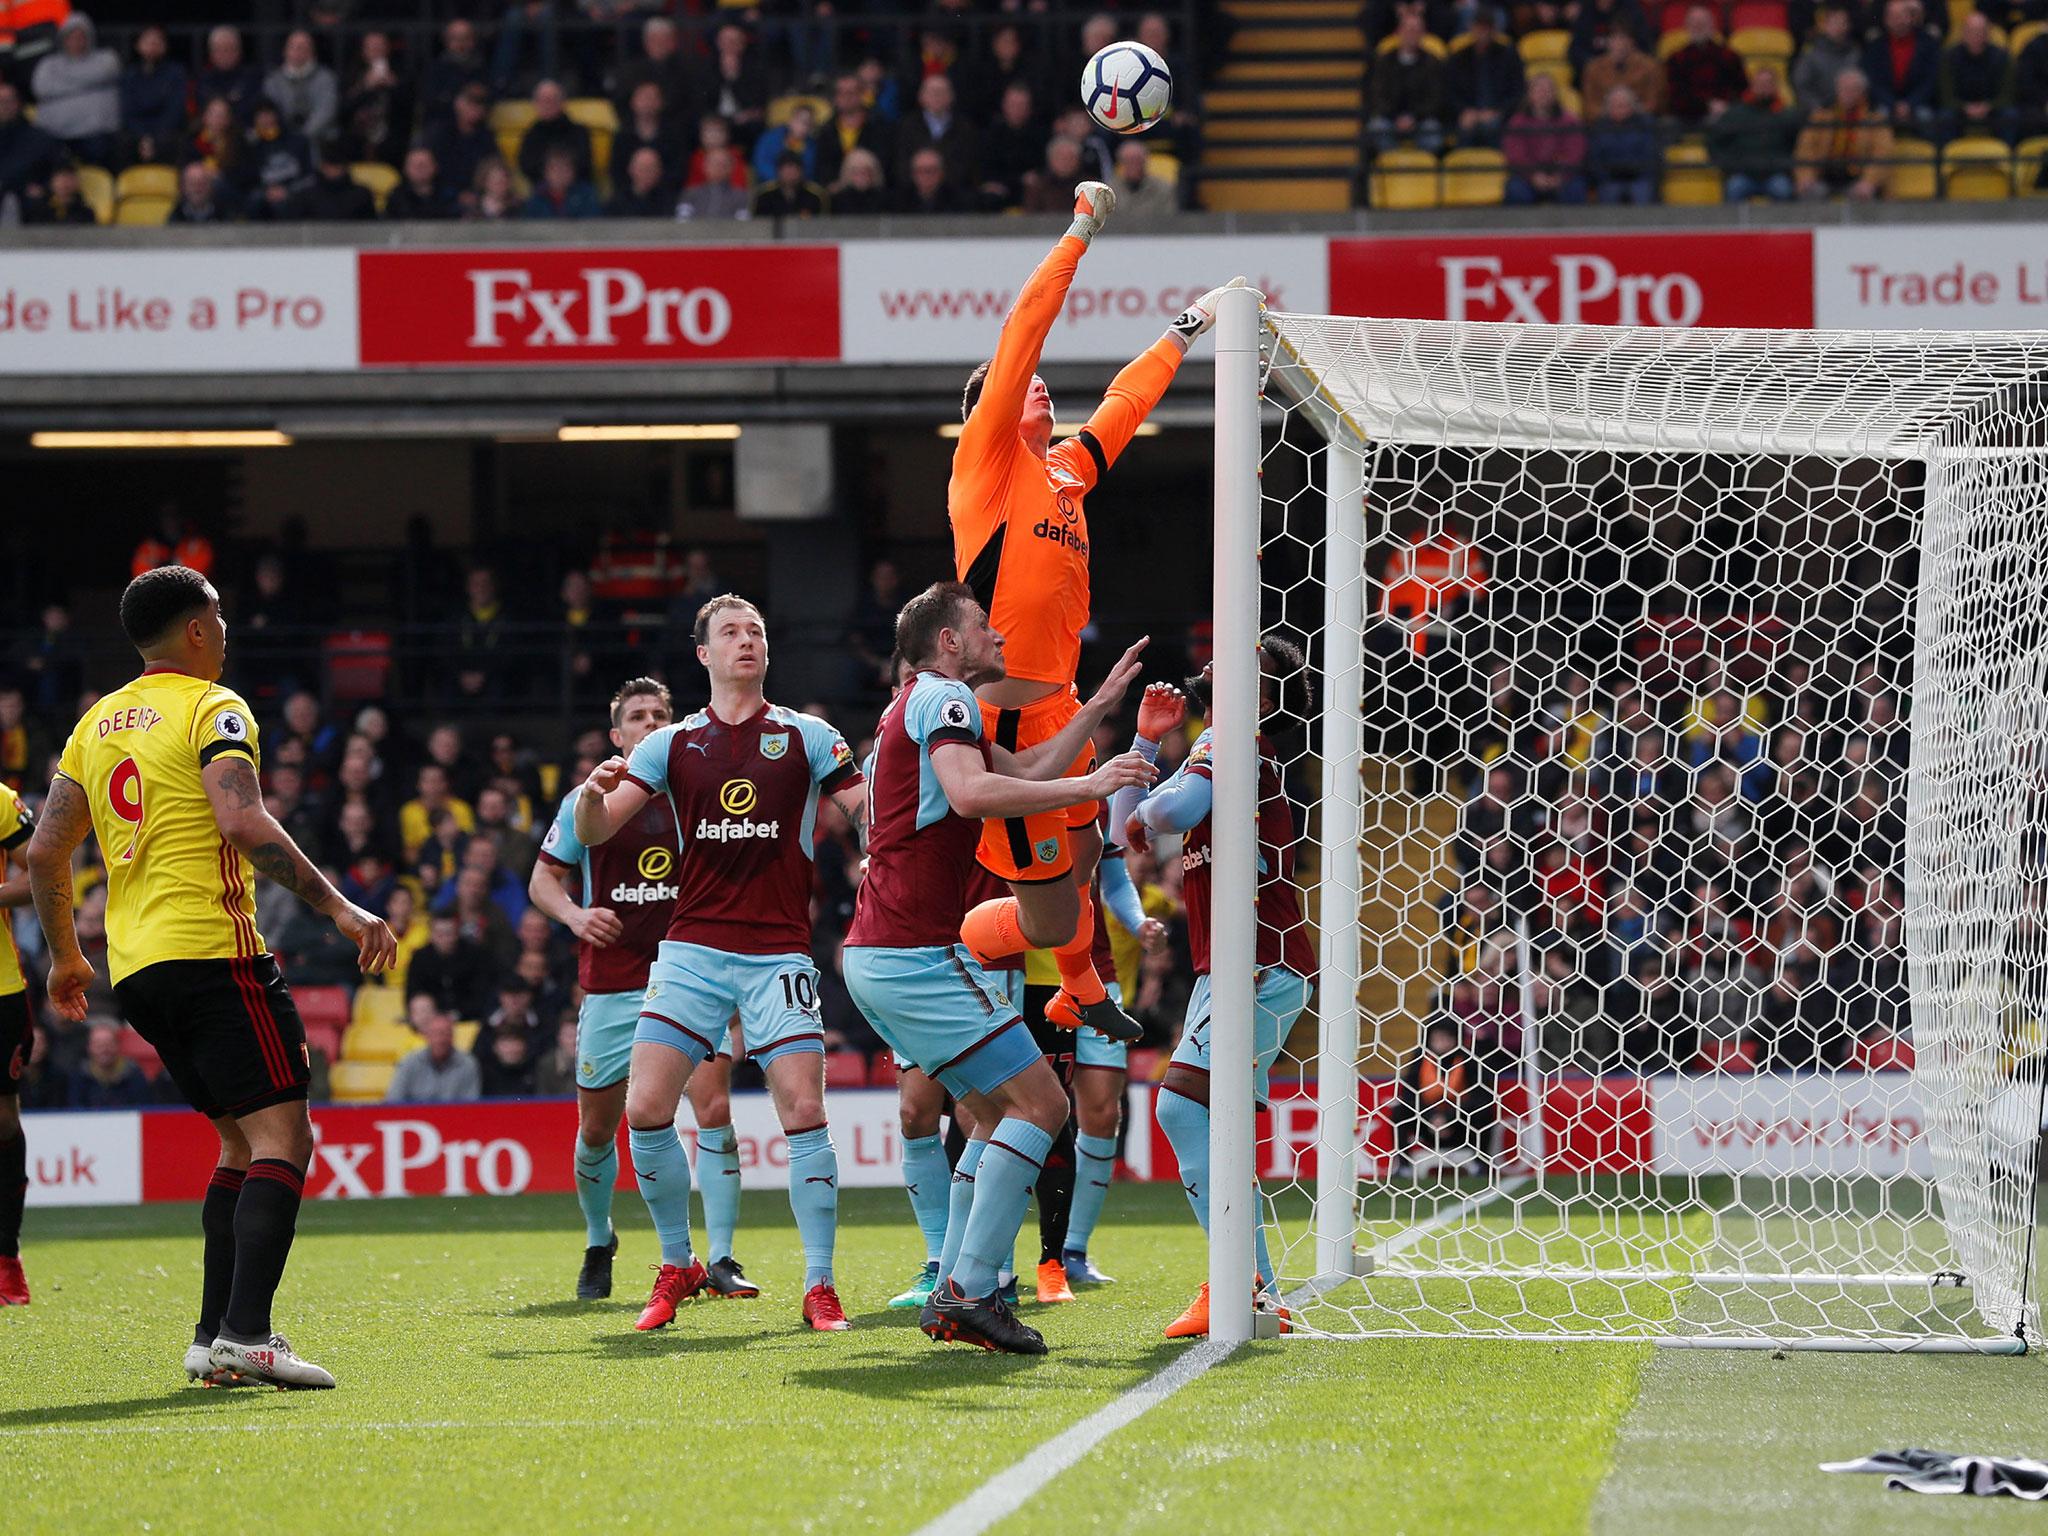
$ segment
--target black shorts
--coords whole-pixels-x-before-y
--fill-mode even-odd
[[[0,997],[0,1096],[18,1097],[20,1084],[26,1068],[31,1048],[30,1021],[27,993],[23,991]]]
[[[1074,1073],[1076,1032],[1060,1028],[1046,1021],[1045,1008],[1058,995],[1059,987],[1054,985],[1027,984],[1023,990],[1022,1016],[1040,1049],[1048,1059],[1063,1084],[1070,1087]]]
[[[117,983],[114,989],[126,1020],[160,1054],[166,1070],[190,1105],[210,1118],[244,1115],[280,1103],[307,1099],[310,1070],[303,1026],[274,958],[267,954],[248,959],[173,960],[149,965]]]

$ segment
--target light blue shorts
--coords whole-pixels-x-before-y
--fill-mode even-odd
[[[997,985],[963,945],[910,948],[846,947],[842,952],[845,981],[852,999],[901,1062],[907,1061],[942,1083],[956,1097],[993,1091],[1041,1059],[1037,1046],[1008,997],[1008,987]]]
[[[593,1091],[614,1087],[626,1079],[644,994],[639,991],[586,994],[579,1012],[577,1030],[578,1088]]]
[[[730,1021],[737,1012],[746,1054],[761,1065],[794,1052],[824,1052],[818,974],[809,954],[745,955],[677,941],[662,941],[653,964],[634,1037],[680,1050],[699,1065],[725,1048]]]
[[[981,967],[981,977],[987,983],[990,994],[997,998],[1012,1011],[1021,1014],[1022,1005],[1023,973],[1022,969],[1004,969]],[[892,1048],[891,1055],[899,1072],[906,1070],[921,1070],[915,1061]]]
[[[1114,1041],[1094,1030],[1085,1027],[1075,1031],[1074,1061],[1076,1068],[1095,1068],[1127,1073],[1129,1047],[1126,1043]],[[1121,1008],[1123,1000],[1119,982],[1106,980],[1105,987],[1109,999]]]
[[[1313,985],[1306,979],[1283,967],[1273,966],[1256,972],[1254,1035],[1255,1055],[1255,1097],[1263,1103],[1267,1098],[1270,1071],[1291,1027],[1306,1005]],[[1210,1071],[1211,979],[1205,974],[1197,976],[1188,1002],[1182,1036],[1171,1057],[1172,1062],[1206,1072]]]

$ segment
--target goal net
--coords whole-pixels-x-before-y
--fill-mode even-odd
[[[1517,326],[1264,314],[1244,304],[1219,327],[1214,1188],[1249,1161],[1261,1182],[1255,1210],[1224,1210],[1212,1223],[1212,1290],[1249,1266],[1248,1219],[1263,1220],[1296,1333],[1650,1339],[1670,1345],[2018,1352],[2040,1336],[2033,1258],[2048,940],[2048,338]],[[1222,837],[1225,815],[1249,816],[1251,753],[1225,751],[1256,687],[1250,636],[1276,631],[1304,648],[1318,695],[1308,718],[1267,717],[1263,731],[1302,834],[1292,860],[1319,953],[1316,999],[1287,1028],[1255,1121],[1249,1082],[1224,1080],[1226,1003],[1247,1010],[1277,947],[1252,916],[1260,850]]]

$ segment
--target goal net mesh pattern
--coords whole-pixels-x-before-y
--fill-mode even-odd
[[[1303,834],[1293,861],[1323,953],[1319,996],[1281,1041],[1258,1152],[1268,1235],[1298,1329],[1340,1335],[1459,1333],[1862,1348],[2009,1347],[2039,1334],[2032,1261],[2048,929],[2048,338],[1498,326],[1268,314],[1264,334],[1260,626],[1298,642],[1334,696],[1265,730]],[[1355,932],[1356,1016],[1346,1007]]]

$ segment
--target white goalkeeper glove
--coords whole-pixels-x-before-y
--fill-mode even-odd
[[[1075,217],[1067,233],[1089,244],[1115,207],[1116,195],[1112,187],[1100,182],[1088,181],[1078,185],[1075,190]]]
[[[1169,326],[1170,332],[1180,336],[1189,344],[1209,330],[1215,323],[1218,301],[1226,291],[1247,287],[1244,276],[1238,276],[1221,286],[1208,291],[1182,312]]]

